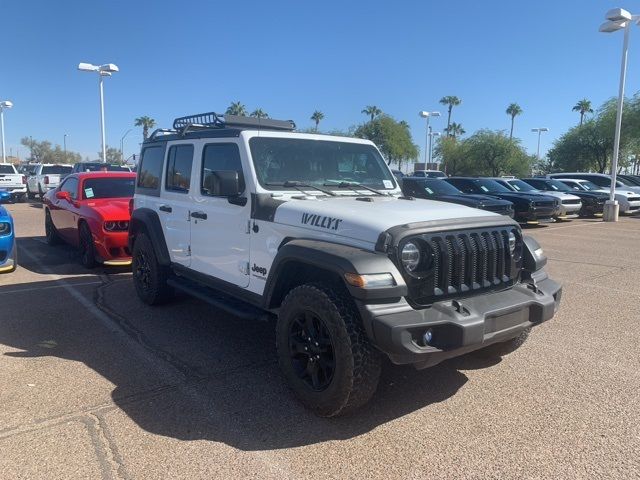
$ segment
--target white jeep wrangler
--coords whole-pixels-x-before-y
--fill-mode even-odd
[[[175,290],[184,291],[238,316],[257,318],[277,317],[276,338],[279,363],[290,388],[304,405],[322,416],[341,415],[366,403],[376,390],[383,354],[396,364],[412,364],[421,369],[474,350],[500,356],[520,346],[532,327],[551,318],[560,304],[561,287],[542,270],[547,260],[536,241],[523,235],[518,225],[508,217],[462,206],[402,196],[396,180],[372,141],[293,132],[294,122],[208,114],[177,118],[171,130],[158,130],[143,144],[129,232],[135,289],[142,300],[152,306],[169,300]]]

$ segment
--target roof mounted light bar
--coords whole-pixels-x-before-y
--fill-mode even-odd
[[[189,130],[234,127],[292,131],[297,127],[291,119],[286,121],[233,115],[220,115],[213,112],[204,113],[176,118],[173,123],[173,129],[184,135]]]

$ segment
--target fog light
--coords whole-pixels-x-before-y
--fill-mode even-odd
[[[433,338],[433,334],[432,329],[428,329],[423,335],[423,341],[425,345],[429,345],[431,342]]]

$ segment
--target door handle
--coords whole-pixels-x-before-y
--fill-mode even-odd
[[[207,218],[207,214],[203,212],[199,211],[195,212],[191,212],[190,216],[197,219],[206,220]]]
[[[159,210],[164,212],[171,213],[172,211],[172,207],[167,205],[161,205],[160,207],[159,205]]]

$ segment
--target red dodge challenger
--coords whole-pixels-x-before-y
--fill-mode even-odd
[[[47,192],[43,199],[44,204],[46,241],[50,246],[63,241],[79,248],[81,263],[88,268],[92,268],[99,262],[105,265],[129,265],[131,261],[131,254],[128,248],[128,229],[130,217],[129,200],[133,197],[136,173],[106,172],[75,173],[67,176],[57,188]]]

